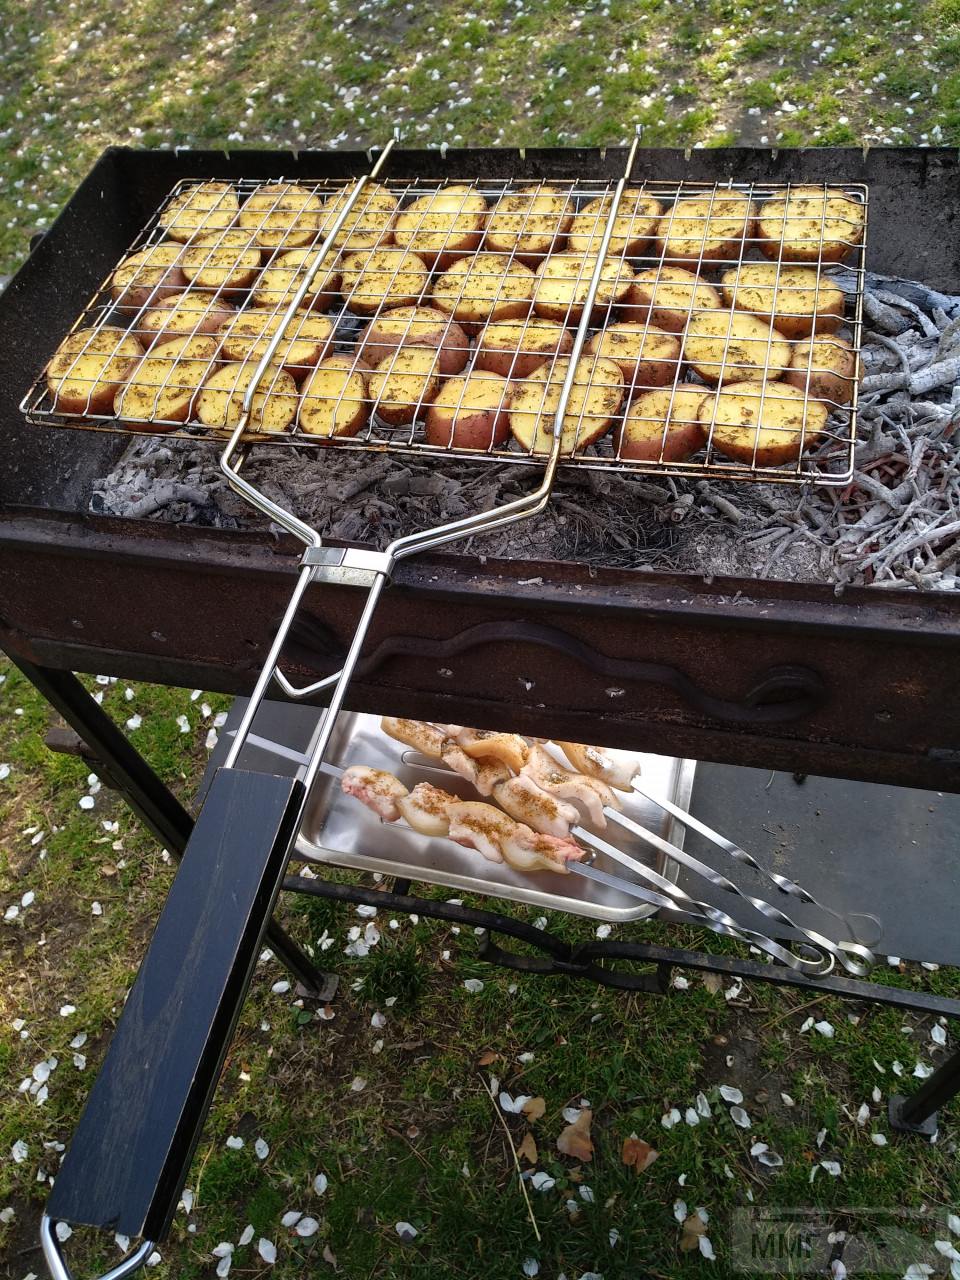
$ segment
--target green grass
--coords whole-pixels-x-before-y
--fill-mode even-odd
[[[494,970],[480,962],[471,930],[380,915],[382,941],[362,960],[343,955],[355,910],[301,898],[282,907],[285,925],[342,977],[332,1019],[319,1018],[270,988],[283,974],[274,960],[259,966],[187,1184],[195,1194],[191,1215],[179,1211],[154,1276],[190,1279],[214,1273],[213,1247],[253,1225],[254,1244],[235,1250],[234,1274],[263,1269],[254,1243],[262,1235],[278,1244],[277,1279],[332,1271],[323,1250],[348,1277],[510,1280],[534,1257],[545,1276],[678,1277],[728,1274],[732,1213],[745,1207],[782,1205],[953,1208],[960,1200],[955,1154],[957,1106],[946,1108],[937,1146],[894,1136],[885,1121],[885,1099],[894,1088],[911,1088],[914,1063],[935,1061],[927,1022],[895,1011],[870,1009],[755,985],[730,1002],[696,975],[665,999]],[[43,1144],[68,1141],[174,871],[111,793],[101,789],[91,812],[79,808],[89,770],[77,759],[49,755],[41,742],[49,711],[17,673],[6,666],[0,692],[0,758],[12,767],[0,786],[0,912],[32,888],[37,898],[0,932],[4,979],[0,993],[0,1204],[15,1208],[14,1221],[0,1227],[0,1273],[18,1278],[41,1267],[33,1243],[46,1188],[37,1171],[55,1172],[57,1156]],[[223,699],[140,685],[96,686],[115,718],[143,717],[132,739],[188,801],[206,757],[203,739]],[[494,1075],[510,1093],[544,1097],[547,1112],[533,1124],[505,1117],[516,1144],[531,1127],[552,1190],[530,1193],[541,1239],[537,1242],[516,1180],[513,1158],[483,1082]],[[580,1165],[557,1152],[563,1107],[592,1104],[594,1159]],[[679,1250],[673,1203],[707,1207],[717,1264]],[[95,1274],[120,1257],[108,1236],[78,1231],[68,1245],[79,1274]],[[960,995],[957,973],[881,967],[879,980]],[[661,1157],[639,1178],[620,1162],[621,1143],[634,1132],[658,1147]],[[53,1055],[59,1059],[42,1106],[17,1090],[35,1065]],[[660,1117],[673,1106],[685,1111],[703,1090],[713,1118],[664,1130]],[[732,1124],[719,1084],[738,1084],[753,1125],[747,1132]],[[318,1234],[302,1240],[279,1223],[291,1208],[318,1218]],[[764,1141],[784,1158],[782,1170],[766,1171],[749,1154],[755,1141]],[[555,916],[548,926],[569,938],[591,936],[591,925]],[[834,1038],[798,1031],[808,1013],[834,1024]],[[734,944],[685,930],[680,943],[734,950]],[[810,1176],[821,1158],[840,1161],[842,1177]],[[86,1031],[84,1069],[75,1068],[70,1040]],[[679,932],[648,925],[631,931],[636,936],[677,939]],[[405,1244],[393,1227],[410,1221],[420,1234]],[[17,1140],[27,1142],[28,1158],[18,1165],[8,1155]],[[872,1112],[865,1128],[853,1119],[865,1100]],[[322,1197],[312,1187],[319,1171],[330,1181]],[[485,985],[474,995],[462,983],[475,976]],[[240,1151],[224,1145],[231,1134],[245,1139]],[[270,1147],[263,1161],[254,1152],[258,1137]]]

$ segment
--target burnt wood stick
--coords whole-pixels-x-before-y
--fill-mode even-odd
[[[160,1241],[169,1227],[221,1070],[286,866],[302,803],[303,784],[292,778],[221,768],[213,780],[149,946],[53,1188],[47,1208],[50,1218]]]

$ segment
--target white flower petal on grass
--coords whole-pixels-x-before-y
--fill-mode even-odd
[[[417,1230],[411,1223],[404,1221],[395,1222],[395,1232],[402,1241],[406,1242],[410,1242],[416,1238],[419,1234]]]
[[[870,1116],[870,1110],[868,1104],[864,1102],[859,1107],[856,1117],[856,1124],[861,1127],[865,1126]]]
[[[719,1092],[724,1101],[735,1104],[741,1104],[743,1101],[743,1092],[734,1086],[724,1084],[720,1086]]]
[[[886,1146],[888,1141],[885,1135],[881,1133],[872,1133],[870,1136],[872,1144],[879,1146]]]
[[[835,1030],[831,1023],[827,1021],[819,1021],[814,1024],[814,1029],[820,1034],[827,1038],[834,1038]]]
[[[258,1159],[265,1160],[269,1154],[269,1146],[263,1138],[258,1138],[255,1143],[254,1146],[255,1153]]]
[[[547,1192],[553,1189],[555,1185],[555,1180],[544,1171],[538,1171],[531,1176],[530,1181],[535,1190]]]
[[[576,1124],[580,1117],[581,1109],[576,1107],[565,1107],[562,1112],[562,1118],[569,1124]]]
[[[669,1112],[665,1114],[661,1117],[661,1125],[666,1129],[670,1129],[680,1122],[682,1118],[680,1111],[676,1108],[672,1108]]]
[[[597,926],[596,932],[596,936],[599,940],[603,940],[609,937],[612,930],[612,926],[608,924],[601,924]]]
[[[94,916],[99,917],[103,915],[103,909],[102,905],[98,900],[91,903],[91,914]]]
[[[737,1126],[746,1129],[751,1128],[751,1121],[749,1116],[745,1110],[739,1106],[735,1106],[731,1108],[730,1114],[731,1118]]]
[[[207,751],[211,751],[217,746],[219,739],[219,735],[215,729],[211,728],[207,733],[204,744]]]
[[[947,1042],[947,1035],[945,1027],[938,1022],[931,1028],[931,1038],[936,1045],[945,1046]]]
[[[356,1076],[352,1081],[350,1087],[351,1091],[356,1092],[360,1092],[366,1087],[367,1083],[366,1079],[360,1076]]]
[[[827,1129],[824,1127],[817,1132],[815,1140],[817,1148],[823,1147],[822,1146],[827,1134]]]
[[[934,1240],[934,1247],[938,1253],[952,1261],[960,1261],[960,1253],[949,1240]]]
[[[254,1234],[254,1227],[249,1223],[244,1229],[239,1238],[238,1243],[238,1247],[244,1247],[252,1241]]]
[[[676,1221],[682,1224],[688,1216],[687,1204],[684,1200],[679,1199],[673,1203],[673,1213]]]
[[[317,1195],[323,1195],[326,1191],[329,1185],[327,1176],[323,1173],[318,1173],[315,1178],[313,1184],[313,1189]]]
[[[87,795],[81,798],[78,803],[80,808],[84,810],[93,810],[95,802],[92,796]]]
[[[290,989],[290,981],[283,979],[272,984],[271,991],[275,994],[286,994]]]
[[[933,1074],[933,1068],[923,1063],[918,1062],[915,1067],[913,1073],[914,1077],[921,1079],[925,1079]]]
[[[528,1277],[534,1277],[538,1275],[540,1268],[539,1262],[531,1257],[527,1257],[522,1264],[522,1270],[524,1275]]]
[[[159,1251],[154,1250],[148,1257],[145,1265],[148,1267],[156,1267],[162,1261],[162,1257]]]
[[[620,1233],[618,1229],[614,1227],[609,1230],[608,1237],[609,1243],[611,1247],[615,1247],[619,1241],[620,1237]]]
[[[188,1214],[192,1211],[194,1200],[194,1194],[193,1190],[189,1188],[185,1188],[181,1196],[180,1204],[183,1206],[185,1212]]]
[[[281,1225],[288,1229],[296,1225],[299,1220],[303,1216],[302,1211],[292,1210],[283,1214],[281,1220]]]
[[[221,1259],[233,1253],[234,1249],[234,1245],[230,1242],[223,1241],[219,1243],[211,1252],[214,1257]]]
[[[382,1029],[386,1026],[387,1022],[386,1016],[381,1012],[378,1011],[373,1014],[371,1018],[371,1026],[376,1029]]]
[[[700,1116],[694,1107],[689,1107],[685,1109],[684,1118],[686,1124],[692,1127],[698,1125],[700,1121]]]
[[[696,1097],[696,1109],[699,1116],[705,1119],[712,1118],[712,1112],[707,1097],[703,1092],[699,1092]]]
[[[583,1202],[590,1204],[595,1203],[595,1195],[593,1191],[589,1186],[581,1184],[579,1187],[579,1193]]]
[[[265,1238],[261,1237],[258,1242],[258,1253],[262,1260],[269,1265],[275,1264],[277,1259],[277,1250],[275,1244]]]
[[[947,1225],[949,1232],[956,1236],[960,1236],[960,1215],[951,1213],[947,1215]]]
[[[244,1138],[234,1135],[230,1135],[226,1140],[225,1144],[227,1148],[234,1150],[242,1149],[244,1145]]]
[[[712,1245],[708,1236],[700,1236],[698,1239],[698,1245],[699,1251],[704,1258],[711,1261],[716,1261],[716,1256]]]
[[[2,763],[0,766],[0,780],[4,780],[10,776],[11,766],[7,763]]]
[[[190,724],[187,716],[182,714],[176,717],[176,723],[182,734],[186,734],[190,732]]]
[[[891,1070],[895,1075],[899,1077],[903,1075],[903,1066],[899,1060],[894,1060],[891,1064]]]
[[[316,1234],[319,1228],[319,1223],[317,1219],[309,1216],[304,1216],[298,1222],[295,1229],[298,1236],[304,1238],[308,1238]]]
[[[506,1091],[499,1092],[499,1103],[501,1108],[505,1113],[512,1114],[520,1114],[525,1106],[531,1101],[533,1095],[518,1095],[515,1099]]]
[[[73,1233],[71,1228],[66,1222],[57,1222],[55,1226],[55,1233],[58,1240],[62,1243],[69,1239]]]
[[[39,1083],[43,1083],[48,1080],[51,1073],[51,1068],[48,1061],[44,1060],[35,1065],[32,1070],[32,1077]]]
[[[15,1211],[12,1206],[8,1206],[1,1210],[0,1211],[0,1224],[6,1225],[10,1223],[15,1216]]]
[[[74,1005],[68,1003],[60,1007],[59,1014],[62,1017],[68,1017],[77,1011]]]
[[[21,899],[21,908],[27,908],[31,906],[35,900],[35,893],[33,890],[29,890],[24,893]],[[942,1033],[942,1028],[935,1028],[934,1031],[939,1029]],[[939,1043],[945,1043],[945,1036],[944,1040]]]
[[[841,1166],[839,1162],[830,1160],[823,1160],[818,1163],[827,1173],[834,1177],[841,1177]]]
[[[229,1274],[232,1262],[232,1251],[220,1259],[216,1267],[216,1275],[219,1280],[224,1280]]]
[[[801,1035],[812,1028],[814,1024],[814,1019],[812,1016],[808,1016],[801,1025],[799,1029]]]
[[[483,990],[484,984],[481,980],[473,978],[464,980],[463,984],[464,988],[470,993],[475,994]]]
[[[882,1093],[878,1086],[874,1086],[871,1095],[873,1102],[879,1104],[882,1099]]]

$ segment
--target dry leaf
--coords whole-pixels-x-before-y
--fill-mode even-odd
[[[536,1164],[538,1160],[538,1151],[535,1139],[532,1133],[528,1131],[519,1145],[517,1149],[519,1157],[520,1155],[531,1164]]]
[[[622,1150],[622,1163],[628,1167],[633,1167],[637,1175],[646,1170],[658,1158],[659,1152],[642,1139],[631,1137],[624,1140]]]
[[[590,1131],[592,1120],[592,1109],[583,1108],[577,1120],[573,1123],[566,1126],[557,1139],[557,1148],[563,1154],[585,1161],[591,1160],[593,1153],[593,1144],[590,1135]]]
[[[711,993],[716,994],[722,989],[723,983],[721,975],[714,973],[706,972],[702,974],[702,981],[705,988]]]
[[[337,1268],[337,1257],[328,1244],[325,1244],[322,1253],[323,1259],[335,1269]]]
[[[543,1097],[538,1096],[532,1098],[522,1107],[522,1111],[526,1118],[532,1123],[541,1118],[545,1112],[545,1101]]]
[[[501,1056],[494,1051],[487,1049],[478,1057],[478,1066],[486,1066],[492,1064]]]
[[[700,1237],[706,1233],[706,1225],[698,1214],[694,1212],[687,1217],[682,1224],[679,1245],[680,1251],[691,1251],[699,1247],[698,1242]]]

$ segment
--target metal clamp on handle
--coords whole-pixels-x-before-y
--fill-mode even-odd
[[[56,1234],[56,1222],[45,1212],[41,1217],[40,1236],[44,1258],[52,1280],[74,1280],[74,1276],[62,1254],[61,1244]],[[100,1276],[97,1280],[120,1280],[132,1274],[144,1264],[154,1250],[155,1242],[145,1239],[139,1247],[130,1253],[116,1266]]]

